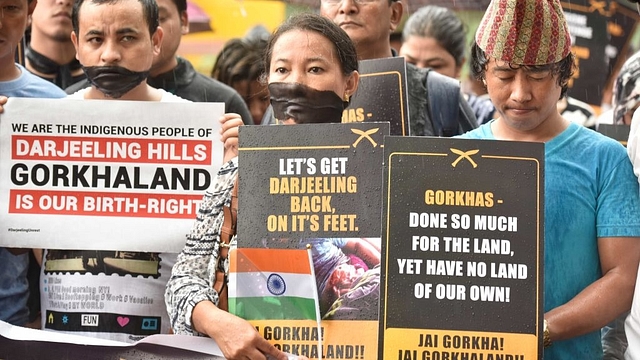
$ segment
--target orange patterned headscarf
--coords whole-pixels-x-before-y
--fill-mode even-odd
[[[571,49],[571,40],[566,21],[559,0],[492,0],[482,19],[477,31],[475,40],[479,47],[484,50],[488,58],[493,58],[517,65],[544,65],[558,62],[567,56]]]

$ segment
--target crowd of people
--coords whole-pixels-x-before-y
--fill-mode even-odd
[[[214,286],[220,271],[226,281],[229,267],[228,250],[243,240],[223,233],[226,210],[232,203],[238,172],[238,135],[240,126],[326,122],[337,123],[359,84],[358,61],[404,55],[407,62],[407,85],[411,136],[457,136],[473,139],[543,142],[545,146],[544,359],[599,359],[636,358],[640,352],[640,292],[637,273],[640,262],[640,152],[638,142],[640,86],[636,85],[640,67],[640,56],[629,57],[614,84],[611,123],[631,124],[628,148],[592,130],[593,110],[566,97],[575,66],[568,26],[559,0],[493,0],[486,11],[470,47],[465,44],[466,27],[450,9],[429,5],[408,16],[399,53],[391,47],[391,33],[400,25],[405,9],[400,0],[321,0],[319,13],[299,13],[288,18],[272,34],[259,27],[224,46],[209,76],[197,72],[189,61],[177,55],[182,35],[188,33],[187,0],[1,0],[0,37],[0,112],[9,97],[55,98],[175,102],[224,102],[226,113],[220,120],[224,149],[223,164],[203,198],[193,227],[180,254],[128,254],[133,257],[156,262],[160,275],[135,279],[147,296],[164,299],[154,305],[151,315],[161,320],[160,332],[206,336],[215,340],[227,359],[288,359],[287,355],[268,342],[246,321],[224,310],[224,292]],[[45,320],[38,317],[37,298],[37,286],[30,289],[29,267],[40,269],[40,290],[46,290],[46,261],[77,256],[87,270],[70,275],[69,281],[99,281],[98,275],[109,273],[102,251],[0,248],[0,253],[0,320],[23,327],[32,322],[46,330]],[[380,242],[359,239],[314,239],[314,260],[321,264],[317,274],[323,314],[341,316],[330,304],[366,279],[368,283],[367,301],[374,304],[380,275]],[[452,106],[453,119],[442,119],[427,100],[446,93],[427,94],[458,80],[468,58],[470,71],[487,95],[458,92],[457,101],[441,101]],[[29,26],[31,34],[24,65],[16,63],[16,50]],[[114,331],[82,334],[128,342],[139,338]],[[49,302],[42,296],[41,311],[46,314]],[[579,112],[581,121],[572,121],[570,113]],[[319,118],[316,108],[330,109]],[[111,286],[132,286],[124,281]]]

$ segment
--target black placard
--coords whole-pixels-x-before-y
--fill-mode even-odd
[[[422,358],[425,352],[465,352],[471,354],[500,354],[531,359],[541,356],[542,303],[544,156],[544,144],[462,139],[385,137],[385,174],[383,198],[382,281],[381,293],[380,358]],[[465,336],[468,341],[477,341],[480,347],[454,348],[453,341],[465,341]]]

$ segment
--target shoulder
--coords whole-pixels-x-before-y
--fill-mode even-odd
[[[461,138],[470,139],[494,139],[494,137],[491,128],[491,124],[496,120],[492,120],[488,122],[481,125],[477,128],[473,130],[467,132],[457,137]]]
[[[597,163],[604,168],[611,166],[616,167],[622,162],[630,164],[626,150],[623,145],[619,142],[594,130],[572,123],[571,122],[570,128],[564,131],[569,131],[569,136],[560,138],[561,142],[548,146],[548,152],[554,153],[557,145],[561,154],[569,151],[568,157],[574,158],[576,154],[582,154],[574,160],[584,161],[582,159],[591,159],[592,162]]]
[[[15,81],[16,88],[16,92],[13,96],[33,97],[40,98],[62,98],[66,96],[66,93],[56,85],[33,74],[20,65],[16,64],[16,65],[21,71],[21,76]]]

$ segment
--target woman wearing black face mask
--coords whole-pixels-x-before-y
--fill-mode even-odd
[[[227,359],[245,358],[256,359],[265,359],[267,355],[280,359],[286,359],[286,355],[275,348],[259,335],[249,323],[219,308],[219,293],[214,288],[216,267],[221,266],[228,273],[228,261],[220,252],[227,253],[220,246],[222,225],[224,220],[222,207],[229,204],[237,173],[237,127],[242,123],[237,114],[226,114],[222,120],[222,139],[225,144],[225,164],[220,170],[212,188],[204,197],[196,222],[179,257],[167,286],[166,301],[174,331],[179,334],[205,334],[215,339]],[[314,14],[300,14],[286,21],[271,37],[266,51],[265,68],[275,116],[279,123],[287,124],[329,122],[340,122],[343,110],[356,89],[358,83],[357,60],[355,47],[345,32],[328,19]],[[236,240],[233,236],[230,245],[235,248]]]

